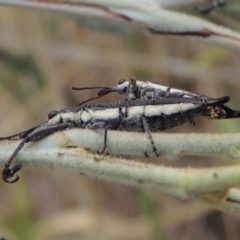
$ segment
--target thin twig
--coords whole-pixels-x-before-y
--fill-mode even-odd
[[[148,163],[144,163],[108,156],[99,155],[86,152],[83,148],[76,147],[79,143],[78,139],[85,138],[87,133],[88,137],[85,142],[89,141],[89,146],[95,142],[94,138],[98,135],[102,135],[97,132],[88,130],[79,130],[74,129],[63,132],[58,132],[38,142],[29,143],[17,156],[15,163],[37,167],[54,169],[66,172],[88,175],[88,176],[120,183],[136,187],[153,188],[183,198],[188,198],[200,200],[220,209],[227,211],[231,211],[235,210],[235,213],[240,213],[240,193],[238,189],[232,189],[240,185],[240,166],[232,166],[220,167],[209,169],[190,169],[192,168],[182,169],[155,165]],[[2,141],[0,145],[0,163],[3,164],[16,147],[19,142],[13,141]],[[116,137],[117,140],[120,135],[118,132],[111,132],[110,137],[111,141]],[[134,134],[123,133],[127,139]],[[183,136],[181,141],[187,141]],[[125,145],[130,144],[126,140]],[[143,135],[142,139],[148,138]],[[136,143],[132,148],[136,148]],[[91,132],[96,134],[90,134]]]

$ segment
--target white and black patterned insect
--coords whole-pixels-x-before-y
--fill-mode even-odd
[[[125,100],[130,101],[138,99],[150,100],[151,98],[154,102],[156,99],[169,98],[183,98],[200,99],[204,99],[207,101],[213,100],[213,98],[203,95],[190,92],[175,88],[173,88],[149,81],[141,81],[134,78],[130,78],[129,80],[121,79],[116,87],[102,87],[78,88],[74,87],[71,89],[75,90],[98,89],[102,89],[98,91],[98,97],[93,98],[83,102],[78,105],[80,105],[93,99],[98,98],[113,92],[116,92],[120,94],[125,94]],[[228,106],[224,105],[213,107],[209,107],[202,115],[210,119],[223,119],[236,118],[240,118],[240,111],[233,109]]]
[[[226,2],[226,0],[211,0],[211,2],[209,4],[202,7],[201,6],[199,10],[201,13],[208,14],[213,10],[213,9],[217,7],[221,7],[225,6]]]
[[[5,164],[2,174],[3,179],[5,182],[12,183],[18,181],[19,177],[17,175],[14,180],[10,181],[9,178],[13,177],[22,167],[21,165],[17,165],[10,167],[11,163],[25,144],[26,143],[40,140],[57,131],[73,128],[104,129],[104,142],[103,147],[100,153],[103,153],[107,145],[107,130],[110,129],[114,130],[137,131],[144,131],[147,133],[155,153],[157,155],[157,151],[152,138],[151,131],[159,131],[169,129],[183,124],[189,121],[193,121],[195,117],[202,115],[210,107],[218,107],[229,101],[229,97],[224,97],[217,99],[212,99],[207,101],[203,98],[167,98],[157,99],[156,101],[148,100],[125,101],[112,103],[88,104],[65,109],[58,111],[53,111],[49,113],[47,122],[43,124],[18,134],[0,139],[1,140],[8,139],[10,140],[17,136],[22,140]]]

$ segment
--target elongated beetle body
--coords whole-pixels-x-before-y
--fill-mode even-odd
[[[193,121],[196,117],[211,113],[210,109],[221,108],[222,105],[229,101],[229,97],[228,96],[220,98],[207,100],[203,98],[159,98],[154,101],[150,100],[144,100],[126,101],[110,103],[86,104],[86,105],[63,109],[63,110],[50,112],[48,116],[49,120],[45,123],[18,134],[4,138],[1,138],[0,140],[11,139],[18,137],[22,140],[5,164],[2,174],[3,179],[5,182],[12,183],[18,181],[19,177],[17,175],[14,180],[10,181],[9,178],[13,177],[22,167],[21,165],[17,165],[10,167],[11,163],[25,144],[26,143],[40,140],[53,133],[58,131],[73,128],[104,129],[104,142],[102,150],[99,152],[103,153],[107,145],[107,130],[110,129],[114,130],[137,131],[146,132],[153,148],[153,152],[158,156],[157,151],[152,138],[151,131],[159,131],[169,129],[183,124],[189,121]]]

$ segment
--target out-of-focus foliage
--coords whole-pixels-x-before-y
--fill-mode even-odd
[[[194,4],[187,6],[182,6],[175,9],[175,10],[191,14],[200,18],[202,18],[215,23],[219,25],[224,25],[222,26],[228,27],[237,31],[240,31],[239,23],[240,21],[240,4],[239,0],[228,0],[225,5],[218,6],[208,13],[204,14],[199,10],[202,8],[207,6],[212,2],[210,1],[206,2],[202,2],[202,3],[198,5]]]

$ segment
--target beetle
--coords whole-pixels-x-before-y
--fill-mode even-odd
[[[17,182],[20,176],[16,176],[12,181],[8,179],[12,177],[23,167],[19,164],[11,167],[11,163],[26,143],[37,141],[42,139],[58,131],[75,128],[104,129],[104,140],[103,147],[99,153],[104,153],[105,149],[107,146],[107,133],[108,129],[114,130],[137,131],[146,132],[151,143],[153,151],[158,157],[157,150],[152,137],[151,132],[161,131],[181,125],[189,121],[193,121],[196,117],[207,114],[211,114],[211,109],[221,108],[221,105],[229,101],[229,96],[207,100],[204,98],[159,98],[154,101],[150,100],[143,100],[123,101],[108,103],[87,104],[79,106],[71,107],[58,111],[51,111],[48,115],[48,120],[47,122],[20,133],[8,137],[0,138],[0,140],[10,140],[18,137],[21,141],[4,165],[2,177],[5,182],[12,183]],[[215,110],[215,114],[221,114],[223,113]]]
[[[113,87],[100,87],[78,88],[74,87],[71,89],[75,90],[96,89],[100,89],[98,92],[98,96],[85,101],[79,104],[79,105],[101,97],[114,92],[125,95],[125,100],[130,101],[138,99],[143,99],[148,100],[152,99],[154,102],[156,99],[167,98],[185,98],[204,99],[209,102],[213,98],[203,95],[175,88],[170,88],[172,87],[162,85],[156,82],[150,81],[141,81],[134,78],[130,78],[129,80],[122,79],[118,81],[117,86]],[[219,114],[215,114],[215,110],[210,107],[212,109],[212,113],[208,112],[208,114],[202,115],[210,119],[221,119],[240,118],[240,111],[231,108],[225,105],[222,105],[216,110],[222,112]]]

